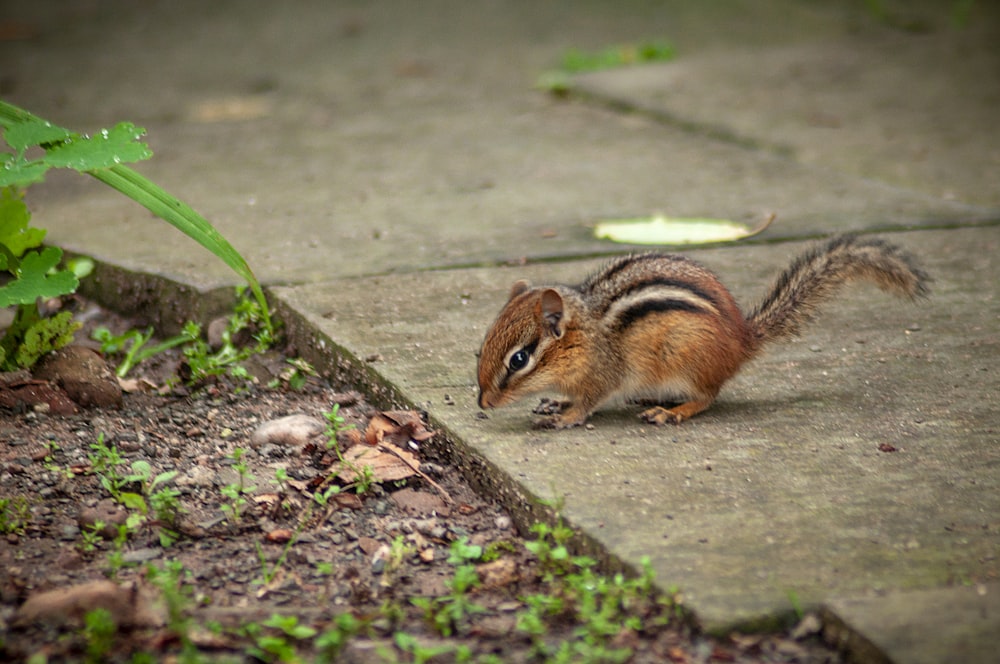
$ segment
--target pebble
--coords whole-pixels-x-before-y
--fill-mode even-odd
[[[138,564],[159,558],[162,555],[163,549],[147,548],[141,548],[125,552],[122,558],[123,562],[127,564]]]
[[[506,515],[500,515],[495,518],[494,523],[495,527],[501,530],[506,530],[510,529],[512,525],[512,521],[510,517]]]
[[[306,444],[314,437],[322,433],[325,429],[325,424],[317,418],[302,414],[296,414],[262,423],[250,437],[250,447],[259,448],[266,444],[289,446],[302,446]]]

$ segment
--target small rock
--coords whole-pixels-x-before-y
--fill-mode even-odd
[[[160,557],[163,553],[163,549],[149,548],[141,548],[125,552],[122,557],[122,561],[126,564],[140,564]]]
[[[495,527],[500,530],[508,530],[512,525],[512,521],[510,517],[506,515],[501,515],[495,518],[494,523]]]
[[[405,512],[416,515],[434,515],[447,516],[451,513],[439,495],[405,488],[391,494],[390,499]]]
[[[105,525],[99,532],[104,539],[114,539],[118,534],[118,526],[125,524],[128,516],[127,511],[121,508],[114,500],[106,499],[99,501],[94,507],[86,507],[80,511],[77,521],[81,530],[92,530],[99,521]]]
[[[15,616],[15,624],[81,625],[85,614],[99,608],[106,609],[118,626],[155,627],[164,624],[164,618],[155,608],[147,594],[137,585],[119,586],[109,581],[96,581],[71,587],[52,590],[31,595],[18,610]]]
[[[101,356],[93,350],[82,346],[70,345],[46,355],[38,364],[34,371],[34,376],[39,379],[48,381],[61,387],[74,402],[85,407],[119,407],[122,403],[122,392],[116,376]]]
[[[256,449],[268,443],[272,444],[290,446],[302,446],[308,443],[313,437],[322,433],[325,429],[325,424],[318,419],[304,414],[296,414],[263,423],[254,431],[250,438],[250,445]]]
[[[207,467],[196,465],[190,468],[187,472],[179,476],[175,479],[175,483],[179,486],[196,487],[208,488],[213,486],[216,473]]]

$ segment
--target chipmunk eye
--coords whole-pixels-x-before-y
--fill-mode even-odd
[[[521,349],[511,356],[508,362],[508,367],[511,372],[516,372],[524,368],[528,364],[529,354],[525,349]]]

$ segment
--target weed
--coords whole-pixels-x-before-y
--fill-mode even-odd
[[[119,467],[126,462],[114,445],[105,445],[103,432],[98,435],[97,441],[89,446],[95,453],[87,455],[91,468],[90,472],[98,477],[101,484],[116,501],[120,501],[122,489],[126,482],[125,477],[119,473]]]
[[[107,559],[108,568],[107,573],[108,577],[113,580],[117,578],[118,572],[125,566],[124,557],[124,550],[129,534],[133,528],[127,520],[126,524],[122,524],[117,527],[117,532],[115,536],[112,540],[112,549],[109,553]]]
[[[27,498],[21,496],[11,498],[0,498],[0,534],[23,534],[31,520],[31,512],[30,503]]]
[[[457,646],[452,644],[430,645],[422,644],[416,637],[405,632],[396,632],[393,637],[394,642],[399,650],[410,655],[413,664],[423,664],[434,658],[455,653]]]
[[[309,377],[316,377],[318,374],[313,366],[308,362],[301,358],[290,358],[286,360],[289,367],[281,374],[280,378],[272,382],[272,387],[276,387],[282,381],[286,383],[291,390],[299,390],[303,388],[307,382]]]
[[[259,624],[251,623],[244,626],[244,630],[254,643],[247,649],[247,653],[255,658],[267,661],[275,660],[283,662],[300,662],[301,658],[297,654],[296,642],[310,639],[317,634],[317,630],[310,626],[299,624],[297,616],[283,616],[273,613],[271,617]],[[279,633],[265,633],[261,627],[266,627]]]
[[[47,318],[42,317],[37,304],[38,300],[55,298],[75,292],[79,283],[78,277],[70,270],[57,270],[63,253],[58,247],[41,247],[46,231],[41,229],[29,228],[30,214],[23,200],[23,192],[13,185],[6,167],[0,175],[0,276],[0,308],[16,307],[14,317],[0,339],[0,372],[32,367],[45,354],[69,344],[79,324],[72,321],[72,312],[64,311]],[[14,155],[0,152],[0,159],[8,169]],[[11,138],[8,131],[4,136],[10,144]],[[4,105],[0,101],[0,115]]]
[[[228,318],[226,327],[221,336],[221,346],[214,353],[206,341],[202,339],[200,326],[192,322],[186,323],[183,333],[189,336],[190,340],[184,348],[184,352],[189,372],[187,383],[195,384],[210,376],[227,374],[236,378],[248,379],[249,375],[242,363],[254,354],[263,353],[275,343],[275,332],[266,316],[266,312],[259,303],[247,298],[244,289],[237,289],[237,299],[233,314]],[[250,332],[254,341],[253,345],[240,345],[236,339],[243,332]]]
[[[364,628],[365,623],[350,613],[345,612],[338,615],[334,618],[332,626],[318,635],[314,642],[314,646],[320,653],[326,661],[336,661],[347,642]]]
[[[471,614],[483,612],[485,609],[472,601],[469,596],[470,591],[480,585],[478,573],[471,561],[478,559],[482,552],[481,547],[467,544],[467,538],[462,538],[452,543],[448,561],[456,566],[453,577],[444,583],[450,592],[442,597],[420,597],[410,599],[413,605],[423,610],[428,623],[439,633],[446,637],[450,636],[458,629],[462,628]]]
[[[152,565],[146,567],[146,577],[160,592],[167,611],[167,629],[182,643],[182,661],[192,662],[201,660],[197,654],[197,648],[192,642],[190,636],[190,620],[188,613],[191,602],[191,587],[184,582],[190,574],[179,560],[170,560],[165,563],[162,569]]]
[[[333,449],[337,448],[337,438],[340,433],[354,428],[354,424],[347,424],[345,418],[340,413],[340,403],[333,405],[332,409],[324,413],[324,417],[328,423],[324,433],[327,439],[326,445],[327,449]]]
[[[85,553],[90,553],[96,550],[99,544],[102,540],[101,532],[104,528],[106,524],[102,521],[96,521],[81,532],[82,539],[80,546],[81,551]]]
[[[191,337],[192,328],[185,327],[180,334],[151,346],[146,346],[153,336],[153,328],[149,328],[144,332],[134,329],[128,331],[121,335],[114,335],[107,327],[98,327],[92,333],[91,338],[101,343],[101,350],[103,354],[110,356],[122,354],[123,356],[116,369],[116,374],[120,377],[124,377],[136,366],[142,362],[160,353],[180,345],[194,341],[196,337]]]
[[[110,612],[104,608],[97,608],[87,612],[84,616],[83,636],[86,642],[86,655],[89,662],[101,662],[106,661],[113,645],[118,628]]]
[[[249,466],[244,458],[245,450],[236,447],[230,457],[233,461],[233,469],[238,473],[238,481],[225,486],[221,489],[222,495],[230,501],[221,505],[223,511],[234,525],[240,522],[243,509],[247,503],[245,496],[253,492],[257,488],[248,484],[254,480],[249,471]]]

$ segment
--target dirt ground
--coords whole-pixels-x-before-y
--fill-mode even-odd
[[[224,380],[161,391],[166,377],[184,368],[176,350],[139,367],[120,407],[82,409],[77,414],[57,415],[44,405],[0,408],[0,660],[41,662],[72,661],[619,662],[838,662],[840,656],[822,640],[819,622],[807,615],[793,633],[710,638],[699,634],[684,614],[681,594],[659,594],[639,582],[595,575],[587,562],[567,556],[559,530],[534,546],[538,533],[518,533],[509,516],[488,497],[476,495],[455,469],[433,455],[433,432],[426,431],[418,413],[379,413],[349,386],[330,386],[314,376],[295,390],[284,380]],[[332,445],[327,415],[336,403],[343,421]],[[275,376],[289,366],[278,355],[265,362]],[[261,426],[295,414],[299,419],[280,423],[278,434]],[[131,322],[115,320],[119,331]],[[353,450],[375,455],[355,458]]]

